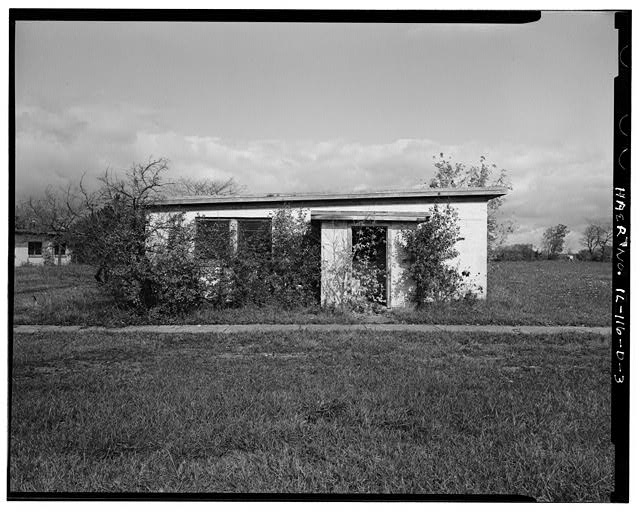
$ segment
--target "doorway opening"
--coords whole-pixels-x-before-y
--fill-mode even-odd
[[[352,226],[353,267],[360,279],[362,285],[366,290],[365,294],[368,300],[383,305],[387,306],[387,226],[369,225],[365,226]]]

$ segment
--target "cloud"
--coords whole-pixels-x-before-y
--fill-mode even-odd
[[[508,196],[504,206],[505,214],[515,217],[520,227],[511,239],[513,243],[528,243],[539,244],[544,228],[562,223],[572,229],[566,240],[566,248],[577,251],[581,248],[580,237],[589,220],[609,217],[612,206],[612,156],[603,154],[592,147],[582,147],[575,145],[562,145],[555,148],[536,148],[525,153],[520,150],[514,154],[505,151],[504,163],[506,168],[513,170],[514,187]]]
[[[206,134],[184,134],[161,126],[159,113],[137,109],[121,103],[105,107],[79,106],[61,111],[49,110],[31,105],[18,105],[16,111],[16,192],[18,196],[36,193],[49,184],[55,186],[78,180],[82,173],[97,176],[108,167],[116,171],[127,169],[134,162],[144,161],[151,156],[169,158],[173,175],[224,179],[233,177],[250,192],[343,191],[415,187],[429,180],[434,171],[433,156],[442,152],[454,160],[471,164],[479,162],[480,154],[508,171],[513,187],[504,204],[504,215],[515,219],[520,227],[510,242],[538,242],[545,227],[561,223],[568,225],[572,232],[567,240],[574,249],[579,249],[579,233],[585,228],[587,219],[606,217],[611,207],[612,157],[587,145],[530,146],[497,144],[491,147],[472,141],[461,141],[459,145],[445,145],[429,139],[400,139],[376,144],[339,140],[230,140]]]
[[[107,168],[124,169],[135,161],[138,131],[154,129],[153,113],[122,104],[104,106],[100,108],[81,106],[60,110],[38,106],[17,104],[16,109],[16,196],[42,191],[47,185],[60,186],[76,180],[85,172],[90,176],[97,176]]]

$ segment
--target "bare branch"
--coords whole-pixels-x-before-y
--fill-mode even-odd
[[[236,195],[242,192],[245,187],[239,186],[233,177],[225,180],[207,179],[208,178],[200,179],[181,177],[174,182],[174,183],[166,192],[176,195],[197,196],[231,196]]]

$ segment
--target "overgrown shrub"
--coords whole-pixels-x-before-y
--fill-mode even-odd
[[[236,306],[252,305],[263,306],[272,301],[272,265],[270,251],[261,244],[257,243],[253,245],[248,245],[238,250],[236,254],[232,255],[228,267],[230,271],[231,291],[231,296],[227,299],[227,303]]]
[[[352,267],[354,287],[352,291],[353,296],[351,302],[355,309],[368,309],[376,304],[384,304],[386,300],[386,286],[387,274],[386,263],[380,266],[377,260],[380,251],[386,252],[386,231],[385,227],[369,226],[365,224],[352,226]]]
[[[104,230],[100,248],[111,248],[101,258],[101,271],[96,275],[118,304],[128,307],[142,314],[175,315],[194,309],[204,301],[219,308],[275,305],[281,308],[307,306],[319,303],[321,272],[320,230],[307,219],[304,212],[286,208],[277,210],[261,229],[258,224],[250,229],[239,230],[236,224],[221,220],[197,219],[193,224],[185,224],[183,215],[156,215],[149,219],[144,209],[131,208],[127,202],[114,200],[99,213]],[[340,304],[350,309],[362,311],[384,302],[386,274],[373,260],[376,253],[370,250],[377,241],[361,238],[346,254],[347,292]]]
[[[227,239],[212,231],[210,235],[202,231],[198,236],[199,244],[213,249],[214,258],[204,258],[203,262],[207,301],[219,307],[274,304],[285,308],[316,303],[319,293],[320,268],[319,264],[320,246],[318,233],[306,219],[304,212],[283,208],[275,211],[263,234],[260,230],[241,242],[235,232]],[[235,240],[238,245],[237,250],[233,248]]]
[[[306,218],[305,213],[301,210],[294,211],[287,208],[276,210],[272,219],[272,242],[270,283],[274,300],[284,306],[307,305],[318,302],[320,288],[320,231],[313,226]]]
[[[204,298],[204,286],[201,266],[193,251],[193,244],[195,232],[193,223],[185,224],[183,214],[168,217],[159,228],[165,231],[158,244],[151,243],[147,251],[150,261],[151,279],[153,283],[154,301],[158,310],[162,313],[174,314],[186,312],[198,306]]]
[[[514,245],[500,246],[494,253],[494,260],[499,261],[532,261],[537,259],[540,257],[540,253],[534,249],[532,244],[512,244]]]
[[[54,257],[53,248],[52,246],[43,244],[42,253],[43,265],[48,266],[53,266],[55,263]]]
[[[103,284],[119,304],[128,306],[138,312],[165,315],[176,315],[190,311],[205,301],[220,308],[254,305],[275,305],[284,308],[318,303],[321,275],[320,241],[319,233],[306,218],[304,212],[278,209],[264,226],[240,237],[230,231],[234,225],[213,223],[196,233],[198,224],[185,224],[183,215],[165,215],[147,219],[142,211],[119,206],[115,215],[119,229],[106,231],[104,244],[113,249],[105,259],[105,277]],[[428,220],[415,230],[406,231],[404,247],[409,263],[409,272],[415,283],[415,299],[418,304],[449,299],[460,296],[464,276],[446,262],[458,255],[454,247],[459,238],[456,210],[435,206]],[[374,225],[353,226],[353,242],[341,253],[334,252],[333,269],[324,270],[336,286],[330,301],[340,309],[366,312],[385,302],[386,267],[377,261],[382,234],[376,231]]]
[[[587,249],[583,249],[579,251],[576,255],[577,259],[583,261],[590,261],[611,262],[612,254],[612,246],[607,245],[598,251],[590,251]]]
[[[200,304],[204,296],[204,285],[201,278],[201,267],[192,250],[193,227],[185,224],[182,215],[164,217],[161,222],[149,227],[145,230],[144,251],[138,252],[116,251],[109,263],[108,279],[104,280],[103,284],[120,305],[131,307],[140,313],[153,312],[172,315],[188,312]],[[128,247],[132,244],[121,244]]]
[[[460,234],[457,211],[450,206],[442,207],[435,205],[431,210],[427,221],[419,225],[416,229],[403,231],[403,240],[399,242],[406,255],[408,276],[415,282],[414,299],[418,306],[435,301],[443,301],[460,297],[463,292],[463,276],[458,269],[447,262],[458,256],[458,252],[455,248],[456,243],[460,240]]]

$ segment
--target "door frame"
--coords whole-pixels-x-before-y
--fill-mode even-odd
[[[372,221],[365,221],[361,226],[372,226],[383,227],[385,231],[385,302],[384,306],[390,309],[391,297],[391,255],[389,237],[389,228],[390,226],[388,222]],[[349,247],[349,251],[353,253],[353,228],[357,223],[349,223],[347,236]]]

